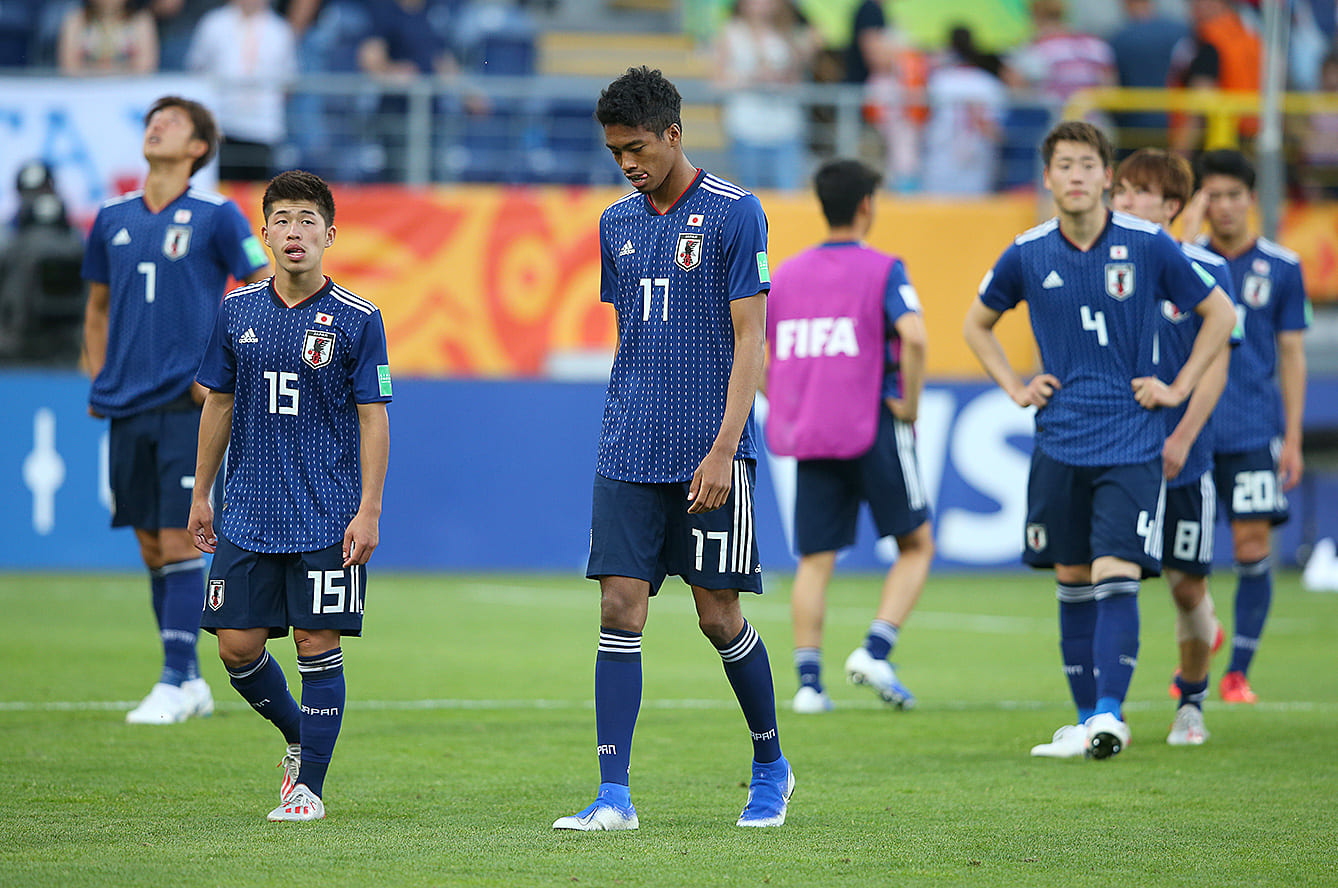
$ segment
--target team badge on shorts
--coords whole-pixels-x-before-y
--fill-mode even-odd
[[[679,233],[675,253],[675,264],[687,272],[701,265],[701,254],[704,235],[700,233]]]
[[[169,225],[166,230],[162,251],[168,259],[177,260],[185,256],[188,252],[191,235],[191,227],[181,225]]]
[[[1125,262],[1105,264],[1106,293],[1117,300],[1123,301],[1134,293],[1134,264]]]
[[[1251,308],[1261,308],[1268,304],[1271,294],[1271,282],[1269,278],[1254,274],[1248,274],[1243,278],[1241,293],[1241,301]]]
[[[331,331],[324,331],[306,330],[300,359],[314,370],[331,363],[336,337],[335,333]]]
[[[224,605],[225,581],[221,579],[210,579],[208,584],[207,597],[207,603],[211,610],[217,611]]]
[[[1048,543],[1048,538],[1046,528],[1044,524],[1036,523],[1028,523],[1025,531],[1026,539],[1026,543],[1029,549],[1036,552],[1040,552],[1046,548]]]

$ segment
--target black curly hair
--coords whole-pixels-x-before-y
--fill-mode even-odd
[[[674,124],[681,126],[681,97],[676,87],[657,69],[642,66],[630,68],[601,92],[594,115],[601,126],[618,125],[647,130],[662,135]]]

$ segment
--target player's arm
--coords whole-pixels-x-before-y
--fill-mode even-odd
[[[1303,342],[1303,330],[1284,330],[1277,333],[1279,359],[1278,373],[1284,411],[1284,434],[1282,450],[1279,456],[1279,478],[1285,491],[1295,488],[1303,474],[1302,441],[1302,425],[1304,409],[1307,368]]]
[[[257,282],[266,279],[273,273],[270,265],[268,263],[260,267],[244,278],[244,283],[249,284]]]
[[[1060,385],[1058,378],[1048,373],[1040,373],[1028,383],[1023,381],[1012,368],[1004,350],[993,329],[1003,314],[987,306],[978,298],[969,306],[963,328],[963,335],[968,345],[990,377],[1001,387],[1018,406],[1024,407],[1033,405],[1043,408]]]
[[[1231,348],[1223,348],[1210,364],[1199,383],[1194,389],[1184,414],[1176,427],[1168,437],[1163,448],[1163,474],[1168,480],[1176,477],[1183,467],[1189,451],[1209,419],[1227,383]]]
[[[91,378],[96,378],[105,364],[108,336],[110,297],[110,288],[108,284],[90,280],[88,287],[88,296],[84,317],[82,367]]]
[[[198,440],[195,479],[187,528],[188,533],[197,548],[210,554],[215,551],[217,539],[213,524],[213,510],[209,497],[229,443],[235,398],[233,393],[209,391],[202,408]]]
[[[914,423],[918,415],[918,405],[923,389],[925,368],[927,357],[927,334],[922,315],[915,311],[908,311],[900,316],[893,326],[901,343],[900,370],[902,381],[902,398],[887,398],[888,407],[896,418],[907,423]]]
[[[1196,336],[1189,356],[1169,387],[1155,376],[1140,377],[1133,380],[1131,385],[1139,404],[1148,409],[1177,406],[1185,401],[1199,383],[1208,367],[1226,347],[1237,320],[1236,312],[1230,299],[1220,286],[1214,286],[1208,296],[1193,307],[1203,322]]]
[[[354,564],[366,564],[379,544],[379,526],[385,478],[388,466],[389,440],[388,410],[384,401],[357,405],[360,434],[361,498],[358,510],[346,529],[342,546],[344,567]]]
[[[695,471],[689,489],[689,513],[699,513],[713,510],[726,503],[732,484],[733,461],[759,385],[764,367],[766,293],[761,291],[755,295],[733,300],[730,305],[734,331],[734,357],[728,384],[724,414],[719,431],[710,449]]]

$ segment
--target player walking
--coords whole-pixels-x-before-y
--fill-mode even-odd
[[[600,222],[601,298],[617,311],[619,343],[608,386],[594,487],[588,576],[601,582],[601,624],[595,668],[596,734],[601,781],[596,802],[578,813],[557,819],[554,829],[593,830],[637,829],[639,822],[629,791],[630,748],[642,691],[641,640],[650,601],[667,575],[680,575],[691,587],[701,630],[719,653],[752,735],[754,760],[748,799],[737,825],[763,827],[783,824],[795,780],[779,746],[771,672],[763,640],[741,614],[739,591],[762,592],[753,521],[755,458],[750,407],[763,370],[767,289],[766,218],[756,196],[694,167],[683,152],[679,92],[659,71],[631,68],[601,93],[596,112],[612,155],[635,190],[605,209]]]
[[[857,160],[833,160],[817,171],[814,182],[829,228],[827,241],[788,260],[777,269],[769,296],[767,393],[771,403],[766,433],[773,452],[798,458],[794,527],[800,557],[792,595],[795,659],[800,685],[792,704],[796,712],[817,713],[833,708],[821,682],[821,646],[826,591],[839,549],[854,544],[860,503],[868,502],[879,535],[895,537],[900,554],[884,579],[881,600],[864,644],[849,655],[845,667],[850,680],[871,687],[886,703],[909,709],[916,700],[887,661],[903,624],[921,594],[934,553],[928,501],[916,458],[914,425],[923,384],[927,340],[919,302],[901,261],[860,242],[874,224],[874,198],[881,176]]]
[[[191,176],[206,165],[218,148],[218,129],[209,110],[195,101],[167,95],[157,100],[146,114],[143,153],[150,166],[142,188],[104,203],[89,233],[81,274],[90,286],[84,326],[86,368],[93,379],[88,407],[93,416],[110,418],[108,469],[112,498],[112,527],[134,527],[144,565],[149,569],[153,608],[164,654],[163,670],[149,694],[126,718],[133,724],[169,724],[212,713],[214,706],[209,686],[199,674],[196,649],[204,591],[204,563],[185,528],[192,494],[200,412],[205,392],[192,382],[230,276],[245,281],[261,280],[269,273],[265,252],[236,204],[217,194],[190,187]]]
[[[392,394],[383,323],[376,306],[335,284],[322,272],[322,256],[335,239],[334,200],[320,177],[290,170],[270,181],[263,198],[264,238],[278,266],[272,279],[230,292],[224,302],[197,378],[209,391],[201,419],[196,491],[191,506],[189,530],[200,550],[214,553],[202,626],[218,636],[219,652],[234,687],[250,705],[279,728],[287,742],[280,806],[267,815],[271,821],[303,821],[324,818],[323,785],[341,724],[346,698],[340,637],[361,635],[368,561],[379,543],[379,520],[389,447],[387,407]],[[266,650],[267,638],[285,636],[292,627],[302,685],[301,706],[290,695],[282,669]],[[230,454],[218,533],[208,491],[227,450]]]
[[[1105,209],[1102,195],[1110,183],[1113,150],[1104,133],[1090,124],[1065,120],[1052,129],[1043,142],[1044,182],[1057,204],[1058,216],[1018,236],[983,280],[963,326],[966,340],[989,374],[1019,406],[1037,406],[1035,442],[1029,481],[1024,563],[1055,569],[1058,588],[1061,652],[1080,724],[1061,727],[1050,742],[1033,748],[1032,755],[1109,757],[1118,753],[1131,739],[1121,709],[1136,664],[1139,641],[1137,597],[1141,578],[1159,573],[1164,502],[1161,453],[1166,438],[1165,421],[1155,408],[1177,406],[1188,397],[1228,339],[1236,318],[1229,300],[1208,273],[1185,258],[1178,245],[1156,225]],[[1152,359],[1163,299],[1204,320],[1186,362],[1169,386],[1156,377]],[[1003,312],[1026,300],[1044,371],[1027,383],[1014,372],[993,330]]]

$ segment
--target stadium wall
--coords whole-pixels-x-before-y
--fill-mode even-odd
[[[397,379],[391,414],[392,446],[376,568],[408,570],[557,570],[581,576],[588,547],[590,494],[604,385],[592,382]],[[0,439],[0,570],[133,569],[139,565],[132,533],[110,530],[106,476],[106,423],[86,415],[87,381],[73,372],[9,372],[0,375],[0,398],[13,425]],[[1018,566],[1025,506],[1025,482],[1031,445],[1031,417],[990,384],[936,381],[926,390],[917,427],[924,481],[936,507],[937,568],[994,569]],[[1338,479],[1333,467],[1313,460],[1308,480],[1293,496],[1293,521],[1281,530],[1284,562],[1315,535],[1338,535]],[[766,569],[787,571],[793,567],[782,506],[792,496],[793,466],[768,456],[759,462],[757,504],[759,544]],[[1309,420],[1316,429],[1338,430],[1338,380],[1311,383]],[[882,570],[895,549],[875,541],[866,520],[858,544],[843,557],[845,570]],[[1229,545],[1218,544],[1219,559],[1229,559]]]

